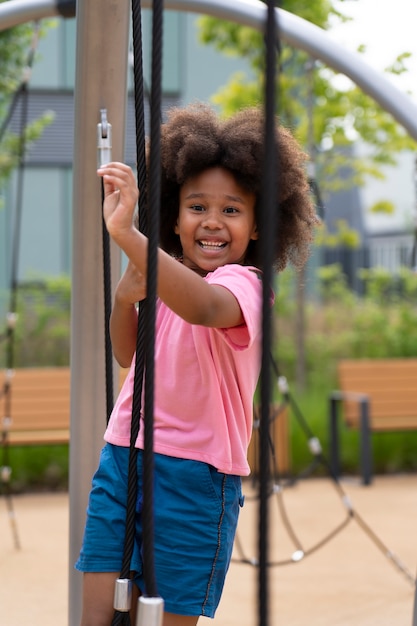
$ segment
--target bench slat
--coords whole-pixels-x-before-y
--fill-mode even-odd
[[[371,430],[388,430],[417,429],[417,359],[413,358],[404,359],[379,359],[341,360],[338,365],[338,370],[340,389],[345,392],[365,393],[369,397]],[[345,420],[351,427],[358,427],[360,418],[360,408],[358,402],[344,400],[343,407]]]
[[[9,435],[9,445],[23,445],[46,444],[65,444],[69,442],[70,436],[69,430],[46,430],[28,430],[21,432],[11,431]]]
[[[0,429],[7,429],[7,440],[10,445],[69,443],[70,409],[70,367],[42,367],[40,368],[23,368],[14,370],[13,374],[10,380],[10,395],[0,399]],[[11,418],[11,424],[5,424],[4,417]],[[4,378],[0,382],[2,389],[4,385]]]

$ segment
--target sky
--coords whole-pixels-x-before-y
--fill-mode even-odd
[[[359,45],[366,45],[364,60],[376,70],[382,71],[393,62],[398,55],[404,52],[412,52],[412,57],[406,61],[407,73],[400,76],[387,76],[401,91],[410,92],[410,96],[417,105],[417,22],[416,18],[417,0],[346,0],[342,2],[336,0],[335,5],[342,13],[353,17],[352,21],[343,25],[336,25],[328,32],[341,45],[349,50],[356,51]],[[414,223],[416,207],[415,167],[413,154],[407,154],[400,158],[397,167],[385,169],[386,178],[383,182],[370,179],[360,191],[365,208],[382,199],[390,200],[396,208],[394,215],[371,214],[365,210],[365,220],[370,230],[381,233],[395,229],[395,225]]]
[[[344,2],[336,1],[335,4],[343,14],[349,15],[353,18],[351,22],[343,25],[334,26],[330,32],[332,36],[336,37],[340,44],[350,50],[356,50],[359,44],[363,44],[367,47],[364,56],[367,63],[381,71],[391,64],[398,55],[403,52],[412,52],[412,58],[406,61],[406,66],[409,70],[407,74],[393,78],[397,87],[404,91],[411,91],[413,101],[417,102],[417,5],[416,0],[345,0]]]

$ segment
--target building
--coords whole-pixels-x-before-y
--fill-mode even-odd
[[[70,274],[72,249],[71,232],[73,140],[74,134],[73,115],[76,51],[76,19],[54,19],[45,38],[41,39],[29,86],[28,112],[29,120],[39,117],[44,111],[53,111],[54,122],[47,127],[39,141],[29,149],[23,173],[21,212],[21,226],[18,239],[17,279],[19,283],[48,276]],[[197,23],[199,16],[182,12],[166,11],[164,22],[163,88],[164,107],[176,104],[185,104],[195,100],[208,101],[218,88],[227,82],[230,76],[237,71],[248,71],[248,67],[242,60],[221,55],[212,49],[199,43]],[[15,253],[14,220],[19,200],[17,172],[4,192],[4,208],[0,210],[0,312],[2,320],[7,310],[12,269],[12,260]],[[125,160],[134,164],[136,151],[135,143],[133,87],[132,67],[128,79],[127,122]],[[151,11],[144,9],[142,18],[145,85],[149,83],[151,47]],[[11,129],[20,134],[21,101],[16,109],[11,122]],[[90,130],[96,135],[96,127]]]

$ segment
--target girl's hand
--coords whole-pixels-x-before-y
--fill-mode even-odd
[[[129,261],[125,271],[120,279],[115,292],[115,302],[121,304],[128,305],[135,304],[146,297],[146,277]]]
[[[129,232],[134,228],[133,223],[133,217],[139,193],[134,175],[130,167],[122,163],[116,162],[111,162],[99,168],[97,174],[103,178],[104,188],[104,195],[103,214],[107,229],[112,238],[117,241],[121,239],[125,233]]]

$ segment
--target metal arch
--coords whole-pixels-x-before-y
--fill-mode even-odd
[[[335,70],[347,76],[365,92],[373,98],[401,124],[417,142],[417,106],[408,95],[399,90],[385,75],[368,65],[360,54],[346,50],[324,30],[299,17],[281,9],[277,9],[280,37],[290,45],[305,51],[314,58],[319,59]],[[227,0],[165,0],[165,9],[210,15],[253,27],[259,30],[263,28],[266,6],[259,0],[235,0],[231,3]],[[0,5],[0,31],[22,22],[55,15],[68,16],[72,0],[10,0]],[[151,0],[143,0],[142,6],[149,9],[152,5]]]

